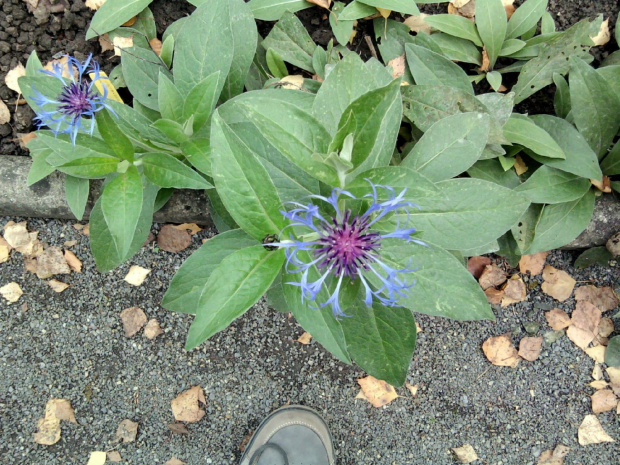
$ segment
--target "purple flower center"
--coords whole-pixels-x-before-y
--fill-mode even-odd
[[[355,216],[351,221],[351,212],[347,210],[341,223],[336,218],[332,218],[333,226],[326,227],[323,235],[317,242],[322,246],[314,251],[315,257],[325,256],[323,260],[318,264],[318,268],[332,268],[337,276],[345,275],[353,279],[357,276],[358,268],[368,270],[368,263],[373,261],[372,255],[380,246],[380,234],[368,231],[370,221],[368,217]]]
[[[75,119],[88,113],[93,109],[92,102],[97,95],[89,90],[89,85],[84,79],[79,83],[75,82],[71,83],[64,88],[58,99],[60,104],[58,108],[60,112]]]

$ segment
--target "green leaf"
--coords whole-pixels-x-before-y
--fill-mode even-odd
[[[175,121],[182,124],[188,118],[184,118],[183,111],[183,96],[172,81],[172,80],[168,78],[164,72],[160,70],[158,92],[158,107],[162,117],[163,118]]]
[[[618,99],[620,99],[620,61],[619,64],[602,67],[600,67],[596,70],[598,74],[604,77],[612,89]]]
[[[115,154],[121,159],[126,160],[133,161],[134,157],[134,148],[130,140],[120,129],[107,109],[103,109],[96,114],[97,128],[100,134],[109,147],[111,147]]]
[[[620,367],[620,336],[616,335],[609,340],[609,343],[605,352],[605,364],[611,367]]]
[[[173,144],[173,141],[160,131],[152,126],[152,121],[135,108],[110,100],[107,103],[118,116],[121,123],[119,126],[124,133],[132,140],[135,145],[151,144],[146,146],[152,147],[152,143],[168,145]],[[134,107],[141,105],[134,101]],[[157,119],[160,119],[158,114]]]
[[[569,202],[550,205],[545,205],[537,216],[532,237],[528,237],[524,242],[519,244],[523,254],[532,254],[555,249],[567,244],[576,238],[589,224],[594,208],[594,194],[591,189],[582,198]]]
[[[376,8],[365,4],[358,1],[352,1],[346,6],[340,15],[339,18],[343,20],[355,20],[364,18],[376,14],[377,12]]]
[[[479,160],[471,167],[467,171],[470,177],[481,179],[487,181],[493,182],[507,188],[512,189],[520,185],[520,182],[518,177],[513,170],[505,171],[497,159],[491,159],[489,160]]]
[[[251,238],[241,230],[237,229],[219,234],[207,241],[183,263],[174,276],[163,298],[161,305],[168,310],[183,313],[196,314],[200,298],[212,273],[220,264],[224,258],[241,249],[258,245],[256,240]]]
[[[120,64],[113,68],[109,75],[109,81],[113,85],[115,89],[126,88],[127,86],[125,82],[124,77],[122,73],[122,65]]]
[[[509,39],[505,40],[499,53],[499,56],[509,56],[521,50],[526,46],[526,42],[516,39]]]
[[[188,135],[185,133],[184,126],[179,123],[175,121],[165,119],[161,119],[156,121],[151,126],[159,131],[160,131],[177,144],[182,144],[188,140]]]
[[[268,69],[271,74],[276,78],[281,79],[288,75],[288,70],[282,58],[272,49],[267,49],[265,58]]]
[[[561,159],[565,159],[566,155],[556,141],[542,128],[536,125],[535,121],[524,115],[513,113],[503,129],[504,136],[512,143],[521,145],[530,149],[537,154],[548,158]]]
[[[185,346],[186,350],[191,350],[216,333],[228,327],[232,321],[240,316],[255,303],[269,288],[279,272],[284,260],[284,251],[268,251],[261,245],[256,245],[238,250],[225,257],[211,274],[201,293],[196,309],[196,316],[190,327]]]
[[[489,68],[493,69],[497,58],[501,50],[507,30],[507,19],[505,10],[501,0],[477,0],[476,5],[476,12],[475,23],[479,34],[489,56]]]
[[[60,165],[56,166],[56,169],[62,172],[75,177],[90,179],[102,178],[111,173],[115,172],[119,163],[118,159],[107,156],[92,157],[86,156],[84,157],[72,160]]]
[[[405,53],[405,45],[409,43],[416,43],[416,38],[410,34],[410,28],[405,24],[393,20],[381,18],[377,18],[373,21],[375,36],[383,62],[387,63],[391,60],[400,56]],[[408,69],[403,77],[408,82],[413,83],[412,79],[408,81]]]
[[[570,55],[583,56],[587,55],[587,51],[592,42],[589,36],[591,24],[588,19],[584,19],[562,33],[553,37],[545,44],[541,45],[538,54],[524,65],[519,75],[517,83],[512,89],[515,94],[515,104],[519,103],[531,95],[553,82],[553,75],[556,73],[564,75],[570,70],[569,59]]]
[[[331,13],[329,16],[329,20],[332,31],[339,44],[346,46],[353,31],[354,21],[341,19],[340,15],[346,5],[342,2],[335,1],[331,8]]]
[[[510,39],[518,37],[537,25],[538,21],[540,20],[547,8],[548,0],[528,0],[516,9],[509,20],[506,32],[506,38]]]
[[[556,115],[561,118],[566,119],[571,110],[570,90],[568,84],[564,78],[564,77],[557,73],[554,73],[553,77],[553,81],[556,86],[556,92],[554,98],[554,107]]]
[[[66,134],[62,134],[55,136],[48,132],[40,132],[37,133],[37,138],[31,144],[35,142],[42,148],[47,147],[51,149],[53,153],[47,156],[46,161],[53,166],[60,166],[74,160],[87,157],[106,158],[111,158],[118,162],[119,160],[115,155],[111,148],[101,140],[84,134],[78,134],[75,141],[75,145],[71,142],[71,138]]]
[[[39,75],[39,71],[44,68],[36,52],[36,50],[32,50],[28,58],[26,65],[26,76],[33,77]]]
[[[135,16],[143,10],[150,4],[152,0],[109,0],[98,9],[92,19],[88,30],[86,34],[86,40],[90,39],[99,35],[102,35],[115,29]]]
[[[245,231],[256,239],[261,240],[268,234],[279,234],[285,225],[285,221],[279,211],[281,203],[274,185],[270,178],[268,173],[256,157],[235,134],[216,112],[212,121],[212,163],[213,177],[218,193],[227,209],[236,222]]]
[[[477,46],[482,47],[482,41],[473,22],[466,18],[461,16],[448,14],[435,14],[427,17],[423,20],[433,28],[450,35],[471,41]]]
[[[212,176],[210,154],[210,140],[205,138],[192,138],[182,143],[181,148],[186,159],[188,161],[199,171],[208,176]]]
[[[347,350],[343,330],[341,324],[332,314],[331,305],[317,308],[306,300],[302,303],[302,295],[300,285],[301,273],[283,273],[282,277],[284,294],[288,307],[304,330],[312,334],[313,338],[342,362],[350,364],[351,360]],[[309,268],[307,281],[312,282],[320,278],[321,274],[314,265]],[[325,302],[329,299],[330,295],[325,286],[322,287],[317,297],[317,302]],[[300,251],[297,256],[306,264],[312,261],[307,251]]]
[[[443,54],[452,61],[457,61],[475,64],[479,66],[482,64],[482,58],[480,50],[469,40],[443,33],[435,33],[430,36],[433,41],[439,45]]]
[[[620,174],[620,141],[615,143],[613,148],[607,155],[603,160],[600,166],[604,174],[608,176]]]
[[[407,155],[400,165],[412,169],[424,175],[432,181],[440,181],[454,177],[470,168],[480,157],[487,141],[489,129],[489,116],[482,113],[460,113],[440,120],[428,129]]]
[[[416,312],[434,316],[440,316],[463,321],[489,319],[494,321],[495,317],[480,286],[471,274],[456,257],[449,252],[435,245],[430,244],[426,247],[396,239],[387,239],[382,241],[380,252],[381,261],[396,269],[403,269],[409,266],[419,269],[409,275],[417,282],[407,296],[400,299],[397,303]]]
[[[419,15],[420,13],[414,0],[356,0],[367,5],[399,12],[402,13],[412,15]]]
[[[373,303],[372,307],[367,307],[362,299],[358,298],[346,312],[351,317],[346,317],[341,320],[341,324],[345,337],[348,352],[357,365],[369,374],[392,385],[400,386],[404,384],[416,344],[416,325],[411,310],[401,307],[386,307],[377,302]]]
[[[132,237],[129,249],[125,255],[120,254],[108,223],[107,223],[102,210],[102,196],[98,199],[90,215],[90,240],[91,248],[97,267],[101,272],[105,272],[109,271],[129,258],[142,248],[147,238],[151,228],[153,220],[153,207],[158,190],[156,186],[143,179],[143,189],[142,202],[136,206],[139,211],[139,218],[136,226],[132,232]]]
[[[556,28],[554,20],[552,16],[548,11],[544,11],[542,15],[541,22],[541,34],[548,34],[556,32]]]
[[[147,7],[138,14],[134,23],[131,27],[141,32],[146,36],[149,41],[157,37],[157,30],[156,25],[152,11]]]
[[[163,153],[147,153],[140,158],[144,171],[145,176],[153,183],[158,186],[165,188],[190,189],[206,189],[214,187],[200,175],[185,164],[169,154]]]
[[[150,49],[146,49],[134,46],[126,50],[121,56],[123,76],[128,88],[135,99],[148,108],[154,110],[159,111],[158,98],[158,85],[160,71],[170,78],[170,74],[166,67],[157,54]]]
[[[599,247],[593,247],[582,252],[576,260],[574,264],[575,268],[579,269],[583,269],[592,265],[597,264],[603,266],[607,266],[609,261],[613,258],[613,256],[604,245]]]
[[[371,192],[369,181],[376,185],[387,185],[398,191],[407,189],[404,199],[405,198],[415,203],[421,201],[426,198],[433,200],[440,196],[440,191],[433,182],[419,173],[403,166],[385,166],[368,170],[361,173],[353,181],[346,185],[346,190],[358,198],[361,198]],[[377,197],[379,201],[385,201],[389,200],[389,196],[386,190],[379,189],[377,192]]]
[[[285,12],[268,35],[263,42],[263,47],[267,50],[271,49],[280,57],[285,61],[293,65],[310,72],[314,72],[312,64],[312,58],[316,45],[299,19],[292,12]]]
[[[255,18],[259,20],[268,21],[278,21],[285,12],[294,12],[315,6],[303,0],[250,0],[249,6]]]
[[[217,102],[219,96],[218,92],[221,87],[219,83],[220,75],[219,71],[207,77],[193,88],[189,93],[182,108],[183,120],[188,120],[193,114],[194,118],[193,128],[197,132],[208,120]]]
[[[160,53],[160,57],[167,67],[171,68],[173,58],[174,48],[174,36],[170,35],[164,40],[162,44],[162,48]]]
[[[88,179],[73,177],[75,176],[66,176],[65,181],[65,192],[67,203],[71,211],[79,222],[83,217],[89,194],[90,188],[90,183]]]
[[[155,213],[166,205],[174,193],[174,188],[165,188],[159,190],[156,197],[153,208]]]
[[[532,203],[541,203],[554,204],[568,202],[582,198],[592,185],[589,180],[573,174],[543,165],[539,168],[529,177],[527,181],[514,190],[520,192],[527,196]]]
[[[502,74],[496,71],[491,71],[486,74],[486,78],[489,84],[493,90],[497,91],[501,87],[502,81]]]
[[[580,59],[571,56],[570,61],[571,71],[569,77],[572,115],[576,126],[594,151],[601,158],[607,151],[615,136],[620,128],[620,100],[615,94],[606,79],[599,74],[592,68]]]
[[[143,188],[140,176],[135,166],[131,166],[126,172],[117,176],[104,186],[101,196],[101,209],[112,238],[116,254],[123,257],[128,254],[140,216],[143,199]]]
[[[566,157],[564,160],[555,158],[555,159],[537,156],[538,155],[529,153],[534,159],[548,166],[562,170],[586,178],[602,180],[602,173],[596,155],[582,136],[571,124],[564,120],[550,115],[536,115],[529,117],[535,122],[537,126],[545,130],[555,141],[559,145]]]
[[[448,59],[423,47],[411,44],[405,45],[407,60],[409,69],[415,80],[416,84],[423,85],[438,84],[456,88],[473,95],[473,89],[470,81],[463,69]]]
[[[207,77],[219,71],[221,76],[227,76],[231,68],[236,51],[235,42],[232,12],[236,7],[231,0],[213,0],[198,7],[192,14],[186,22],[175,40],[175,51],[173,68],[174,72],[175,82],[182,95],[188,95],[193,88]],[[222,79],[220,85],[225,85]],[[242,0],[234,0],[235,3]]]
[[[48,163],[47,164],[46,158],[54,152],[51,149],[47,148],[36,150],[31,149],[31,142],[28,146],[32,160],[32,164],[29,171],[27,179],[27,186],[31,186],[54,172],[56,168]]]
[[[436,198],[420,199],[417,203],[422,208],[410,210],[408,217],[410,224],[421,232],[421,238],[449,250],[464,250],[485,245],[496,239],[513,226],[527,209],[529,202],[525,196],[491,182],[468,178],[458,178],[439,182],[435,185],[441,190]],[[392,225],[399,220],[405,225],[408,215],[395,215],[390,221]]]

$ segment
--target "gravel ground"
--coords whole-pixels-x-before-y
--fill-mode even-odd
[[[88,239],[73,228],[73,222],[30,219],[28,224],[47,244],[61,246],[67,240],[79,240],[73,251],[84,263],[83,273],[57,277],[72,286],[61,294],[54,293],[44,281],[25,271],[20,254],[14,252],[9,262],[0,265],[0,286],[15,280],[26,293],[13,305],[0,298],[0,464],[86,464],[90,451],[116,449],[130,464],[163,464],[174,455],[188,464],[236,464],[240,458],[239,444],[270,411],[288,402],[304,404],[320,411],[332,427],[339,464],[455,464],[450,448],[471,443],[485,465],[534,465],[541,451],[563,444],[573,448],[565,460],[566,465],[620,464],[619,442],[579,447],[576,429],[590,409],[592,360],[565,337],[544,350],[537,362],[522,361],[516,369],[490,365],[480,347],[486,338],[513,331],[515,344],[524,334],[523,323],[540,322],[540,334],[549,330],[543,312],[555,306],[571,311],[574,307],[573,298],[561,304],[540,292],[540,285],[529,291],[528,301],[496,311],[497,322],[461,323],[419,315],[422,330],[407,381],[420,387],[414,399],[404,387],[397,390],[402,397],[377,410],[355,396],[359,390],[356,379],[365,375],[361,369],[341,364],[315,342],[305,346],[294,341],[303,331],[293,319],[268,308],[262,301],[226,330],[189,353],[182,350],[191,317],[166,311],[158,304],[175,270],[209,233],[199,232],[189,250],[173,255],[148,245],[128,263],[105,275],[97,272],[88,248]],[[66,398],[73,404],[78,425],[62,422],[62,440],[50,447],[33,443],[35,428],[49,398]],[[206,415],[200,422],[188,425],[189,435],[173,435],[166,426],[174,421],[169,401],[193,385],[203,386],[207,398]],[[619,278],[620,264],[577,271],[571,267],[575,257],[569,252],[553,252],[547,262],[570,273],[581,284],[609,285]],[[152,342],[141,333],[126,339],[119,316],[123,309],[139,305],[150,318],[157,318],[165,332]],[[126,418],[139,422],[137,441],[118,445],[114,439],[117,425]],[[131,264],[153,269],[143,285],[135,288],[122,280]],[[607,433],[620,442],[619,422],[615,411],[597,415]],[[0,218],[2,224],[17,218]]]

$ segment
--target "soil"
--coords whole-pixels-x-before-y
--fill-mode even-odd
[[[24,64],[34,49],[44,64],[57,54],[69,54],[83,60],[90,52],[107,73],[121,60],[110,52],[102,53],[97,39],[85,40],[85,33],[94,12],[87,8],[81,0],[41,1],[37,11],[29,11],[27,2],[23,0],[3,0],[0,13],[0,98],[9,106],[12,116],[10,123],[0,125],[0,154],[28,155],[20,146],[17,140],[18,134],[31,132],[34,128],[32,121],[35,113],[25,104],[16,104],[16,94],[5,85],[4,78],[7,72],[20,63]],[[612,31],[620,8],[617,0],[550,0],[548,8],[555,20],[558,30],[563,30],[585,17],[593,17],[601,13],[610,20]],[[333,38],[326,10],[317,7],[301,11],[297,14],[317,44],[324,46]],[[156,0],[151,4],[160,37],[169,24],[193,11],[194,7],[189,2]],[[548,87],[520,106],[519,111],[533,113],[545,113],[552,107],[553,87]],[[358,21],[358,33],[350,47],[367,60],[371,55],[365,36],[374,37],[372,21]],[[618,47],[613,40],[604,47],[598,47],[592,52],[598,62]],[[446,4],[422,5],[421,10],[428,13],[445,13]],[[264,37],[275,23],[258,21],[259,32]],[[514,4],[523,3],[518,0]]]

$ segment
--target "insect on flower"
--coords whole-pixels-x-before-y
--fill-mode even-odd
[[[100,95],[94,87],[96,82],[107,77],[101,76],[99,64],[92,59],[92,53],[83,63],[72,57],[67,57],[66,63],[54,62],[52,71],[40,70],[45,74],[56,78],[62,82],[63,88],[59,95],[54,99],[44,95],[36,89],[33,89],[36,95],[33,99],[38,108],[34,108],[37,114],[35,118],[38,130],[46,126],[56,135],[63,133],[70,134],[74,146],[77,134],[81,130],[92,135],[95,124],[94,115],[105,108],[115,113],[106,103],[107,95],[107,89],[103,85],[103,95]],[[93,76],[89,83],[84,75],[92,72]]]
[[[407,274],[416,271],[408,266],[403,269],[394,269],[381,259],[381,243],[382,239],[395,238],[427,246],[425,243],[412,237],[417,229],[397,226],[392,233],[373,232],[373,225],[390,213],[405,213],[409,218],[409,208],[420,208],[413,203],[404,199],[407,188],[396,195],[394,189],[388,186],[376,185],[367,180],[372,188],[372,193],[365,195],[373,201],[364,213],[354,216],[350,210],[341,211],[337,202],[340,195],[356,199],[350,192],[337,188],[333,189],[330,198],[314,194],[309,197],[325,202],[333,207],[336,215],[328,219],[321,214],[318,205],[289,202],[296,208],[280,212],[291,222],[287,227],[308,228],[307,233],[296,239],[291,232],[290,239],[268,245],[284,248],[287,260],[286,268],[289,273],[301,273],[301,281],[288,283],[301,287],[302,300],[315,301],[321,308],[330,305],[336,319],[346,315],[340,306],[339,294],[345,279],[359,279],[364,288],[366,305],[371,306],[374,299],[387,306],[395,306],[400,298],[406,296],[408,291],[415,283],[415,279],[407,279]],[[322,287],[328,283],[330,277],[336,281],[335,289],[325,302],[316,302]],[[323,274],[314,281],[309,281],[309,272],[314,265]],[[377,188],[385,189],[388,193],[388,200],[378,201]],[[311,259],[304,261],[302,251],[307,251]],[[381,283],[376,289],[370,282]]]

